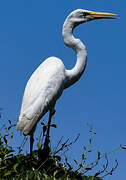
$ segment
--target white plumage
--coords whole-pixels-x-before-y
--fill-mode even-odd
[[[61,95],[64,88],[65,80],[65,69],[64,65],[61,60],[55,57],[50,57],[41,64],[32,75],[27,84],[25,90],[23,99],[22,104],[19,120],[17,125],[17,129],[23,129],[25,135],[30,134],[28,133],[32,131],[32,129],[37,122],[47,111],[53,109],[51,108],[55,106],[56,101],[60,96]]]
[[[62,33],[64,41],[64,43],[75,51],[77,56],[77,60],[75,65],[73,69],[69,70],[65,69],[64,65],[61,60],[55,57],[51,57],[44,61],[35,71],[32,75],[27,84],[25,90],[22,102],[22,105],[20,114],[19,119],[17,125],[17,129],[23,130],[25,136],[26,135],[32,135],[34,132],[37,123],[44,115],[47,111],[53,112],[55,105],[57,99],[61,96],[63,89],[67,88],[76,82],[81,76],[86,66],[86,62],[87,54],[85,46],[80,40],[81,39],[76,39],[73,35],[73,30],[76,26],[80,24],[91,20],[104,18],[111,19],[115,19],[117,15],[109,13],[102,13],[84,10],[82,9],[78,9],[74,11],[66,18],[66,19],[64,23]]]

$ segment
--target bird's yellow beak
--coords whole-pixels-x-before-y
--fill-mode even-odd
[[[108,19],[119,19],[119,15],[111,13],[99,12],[91,11],[87,11],[87,13],[88,15],[93,17],[97,19],[103,19],[101,18]]]

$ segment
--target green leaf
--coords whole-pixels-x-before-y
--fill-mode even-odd
[[[11,173],[11,171],[7,171],[4,175],[5,176],[9,176]]]
[[[40,143],[39,141],[37,144],[38,149],[41,149],[42,145],[41,141]]]
[[[87,148],[84,146],[84,147],[85,152]]]
[[[77,166],[79,166],[78,162],[75,160],[73,161],[75,162]]]
[[[98,153],[98,159],[100,159],[100,155],[101,155],[100,151],[96,152]]]
[[[6,169],[8,167],[4,166],[0,168],[0,170]]]
[[[17,172],[16,168],[18,167],[19,163],[16,163],[13,167],[14,171]]]
[[[89,141],[90,145],[92,143],[92,139],[90,137]]]
[[[12,125],[8,127],[8,129],[9,131],[12,127]]]
[[[45,125],[44,120],[43,122],[42,120],[41,125]]]
[[[83,153],[82,155],[82,160],[84,160],[85,159],[85,155]]]
[[[5,144],[7,144],[7,140],[5,136],[3,136],[3,137]]]
[[[84,168],[84,164],[82,163],[81,162],[80,167]]]
[[[59,171],[57,170],[53,172],[55,173],[53,174],[54,176],[55,178],[57,173],[58,174]]]

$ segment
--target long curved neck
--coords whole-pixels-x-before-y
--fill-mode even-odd
[[[82,43],[80,39],[76,39],[73,35],[73,30],[76,26],[77,25],[73,22],[69,20],[71,19],[66,19],[66,21],[64,23],[62,33],[63,38],[64,42],[67,46],[71,48],[76,52],[77,58],[75,66],[70,70],[66,70],[66,75],[67,79],[65,84],[65,88],[69,87],[70,86],[75,83],[75,82],[79,80],[79,79],[83,73],[85,69],[86,65],[87,54],[85,45]]]

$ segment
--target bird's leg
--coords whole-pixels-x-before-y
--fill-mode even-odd
[[[55,110],[53,109],[54,110],[50,110],[49,115],[49,120],[48,121],[46,134],[45,139],[44,146],[42,150],[40,148],[38,151],[38,158],[41,162],[45,162],[48,158],[50,153],[49,143],[50,141],[49,137],[50,139],[50,134],[49,136],[50,133],[51,119],[54,114],[55,114]]]
[[[49,147],[48,144],[49,146],[49,141],[50,141],[49,139],[50,135],[49,137],[50,131],[51,119],[54,114],[55,114],[55,110],[53,109],[54,110],[50,110],[49,114],[49,118],[48,123],[46,136],[44,144],[44,149],[45,149]]]
[[[34,140],[33,134],[31,135],[30,136],[30,157],[32,160],[32,152]]]

